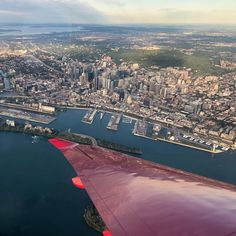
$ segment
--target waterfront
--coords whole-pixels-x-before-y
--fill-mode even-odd
[[[0,133],[0,184],[1,188],[0,215],[0,234],[12,228],[11,233],[18,232],[22,235],[43,235],[46,228],[48,234],[55,235],[100,235],[88,227],[83,218],[84,210],[88,204],[89,200],[85,192],[74,188],[71,183],[71,178],[75,176],[73,169],[66,161],[61,153],[50,145],[45,138],[40,138],[38,143],[32,143],[31,136],[21,134],[9,133]],[[48,126],[63,130],[71,129],[71,132],[80,133],[122,144],[141,148],[143,152],[142,158],[173,167],[231,183],[236,184],[236,174],[235,170],[236,162],[236,154],[227,152],[215,155],[175,145],[134,136],[132,132],[134,125],[134,120],[132,124],[121,122],[117,132],[109,131],[106,127],[111,117],[111,114],[106,113],[101,120],[99,114],[96,115],[91,125],[81,122],[87,110],[69,110],[58,114],[58,119]]]
[[[1,116],[5,117],[16,118],[28,121],[31,121],[41,123],[48,124],[52,122],[56,119],[55,117],[43,114],[26,111],[16,109],[8,108],[4,108],[0,106],[0,118]]]

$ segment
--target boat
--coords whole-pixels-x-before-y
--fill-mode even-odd
[[[104,112],[100,112],[100,119],[102,119],[105,113]]]
[[[39,136],[34,135],[33,137],[32,135],[32,143],[38,143],[39,139]]]

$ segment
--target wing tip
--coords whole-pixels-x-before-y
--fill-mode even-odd
[[[49,142],[50,143],[54,146],[59,149],[62,149],[70,146],[75,143],[69,141],[57,138],[52,138],[48,140]]]
[[[80,189],[85,189],[85,187],[81,179],[77,176],[77,177],[72,178],[72,182],[74,185],[76,187]]]
[[[106,231],[105,229],[102,233],[103,236],[112,236],[112,235],[110,231],[106,229]]]

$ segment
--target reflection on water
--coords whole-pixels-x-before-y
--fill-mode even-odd
[[[37,143],[32,143],[32,136],[22,134],[6,133],[0,133],[0,225],[0,235],[4,234],[15,235],[50,235],[82,235],[87,236],[99,235],[85,224],[83,217],[83,211],[89,203],[89,199],[85,192],[74,188],[71,183],[71,179],[76,175],[72,168],[67,162],[61,153],[49,144],[46,139],[41,137]],[[110,114],[105,114],[101,120],[98,113],[92,125],[89,125],[81,122],[86,110],[69,110],[65,112],[60,113],[58,119],[49,126],[64,130],[71,129],[71,132],[83,133],[115,142],[127,145],[138,147],[143,150],[142,158],[209,177],[236,184],[236,174],[235,170],[236,162],[236,157],[235,153],[226,153],[215,155],[170,144],[138,137],[133,135],[131,131],[134,123],[122,123],[121,121],[118,132],[110,131],[106,128],[110,118]]]

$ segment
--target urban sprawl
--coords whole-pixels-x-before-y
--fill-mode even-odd
[[[209,150],[216,151],[219,146],[222,151],[236,148],[236,72],[231,72],[220,75],[198,75],[192,68],[180,67],[160,67],[156,66],[144,67],[138,63],[122,60],[117,64],[110,55],[104,54],[95,60],[87,62],[67,56],[62,56],[59,60],[57,56],[37,49],[33,54],[22,49],[10,54],[4,50],[0,59],[0,91],[4,94],[9,93],[13,96],[0,96],[0,105],[13,105],[12,109],[19,106],[52,114],[56,108],[77,108],[82,107],[94,109],[90,112],[94,116],[93,110],[113,112],[114,116],[118,114],[116,118],[120,121],[120,115],[128,116],[137,120],[135,127],[138,134],[146,135],[145,128],[147,123],[152,124],[153,132],[150,137],[155,138],[161,137],[161,127],[167,128],[165,139],[169,141],[203,148],[209,146]],[[222,68],[229,67],[235,67],[235,65],[222,59],[218,66]]]

